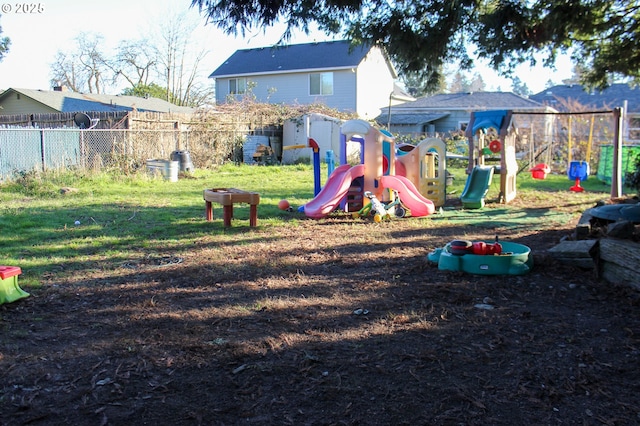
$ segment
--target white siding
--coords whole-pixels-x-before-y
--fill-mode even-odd
[[[296,145],[308,145],[308,141],[307,136],[311,137],[317,142],[319,149],[320,160],[325,162],[327,150],[332,150],[334,154],[334,159],[337,167],[339,164],[341,153],[341,130],[342,120],[320,114],[310,114],[294,119],[285,121],[283,127],[283,147],[290,147]],[[296,149],[283,149],[283,164],[291,164],[302,159],[311,160],[313,153],[312,148],[300,148]],[[347,158],[359,158],[360,150],[360,145],[352,143],[346,145],[347,153]],[[308,118],[309,126],[309,135],[306,134],[305,122]]]
[[[372,119],[378,116],[381,108],[388,107],[391,93],[394,91],[394,80],[395,76],[382,52],[379,48],[372,48],[365,58],[360,64],[357,69],[357,112],[360,117],[366,119]]]
[[[252,87],[251,91],[257,101],[278,104],[303,104],[320,103],[342,111],[356,111],[355,96],[355,86],[356,74],[350,70],[334,71],[333,82],[334,86],[332,95],[320,96],[310,96],[309,91],[309,72],[278,74],[259,76],[247,76],[247,84]],[[225,103],[228,97],[229,78],[216,79],[216,102]],[[244,95],[236,95],[240,98]]]
[[[310,95],[309,80],[310,72],[292,72],[279,74],[259,75],[249,75],[241,77],[247,79],[247,85],[251,87],[251,92],[257,101],[278,104],[306,104],[319,103],[344,112],[355,112],[363,119],[372,119],[379,115],[380,108],[388,106],[390,95],[394,90],[395,72],[379,48],[372,48],[357,68],[334,70],[320,70],[316,72],[333,72],[333,95]],[[219,104],[227,101],[229,94],[229,78],[220,78],[215,81],[216,100]]]

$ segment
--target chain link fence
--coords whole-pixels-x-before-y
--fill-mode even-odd
[[[242,145],[248,133],[235,130],[112,130],[102,130],[5,128],[0,130],[0,178],[6,179],[20,173],[61,169],[76,169],[88,171],[116,171],[126,174],[131,174],[144,167],[147,160],[152,159],[169,160],[173,151],[188,151],[195,168],[208,168],[230,161],[242,162]]]

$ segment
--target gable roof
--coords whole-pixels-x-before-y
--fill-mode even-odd
[[[405,110],[414,109],[422,109],[446,111],[457,110],[515,109],[544,109],[544,105],[535,101],[515,94],[510,92],[462,92],[464,93],[442,94],[438,94],[420,98],[412,102],[408,102],[395,106],[394,109],[401,109]]]
[[[621,107],[627,100],[627,111],[630,112],[640,113],[640,88],[636,87],[632,87],[627,84],[621,83],[617,83],[603,90],[596,90],[588,92],[580,85],[557,85],[529,97],[538,102],[547,104],[559,110],[566,110],[567,108],[561,100],[564,100],[570,103],[573,101],[587,107],[599,109],[610,110],[616,107]]]
[[[375,120],[378,124],[383,125],[389,124],[392,125],[424,125],[441,119],[449,116],[451,114],[445,113],[416,113],[394,114],[393,111],[390,118],[388,113],[381,113]]]
[[[413,101],[417,98],[414,97],[396,83],[394,83],[393,91],[390,96],[394,99],[397,100],[406,101],[404,102]]]
[[[313,70],[351,68],[358,66],[372,48],[363,45],[352,46],[349,41],[337,41],[311,43],[292,45],[267,47],[239,50],[232,54],[226,61],[210,74],[208,78],[223,78],[233,76],[267,74],[279,73],[304,70]]]
[[[10,88],[0,94],[0,102],[12,93],[16,93],[29,98],[46,106],[60,112],[83,112],[87,111],[96,112],[119,111],[130,111],[135,108],[139,111],[183,113],[188,114],[194,112],[193,108],[178,106],[157,98],[144,98],[133,96],[98,94],[85,94],[68,91],[50,91],[31,89]]]

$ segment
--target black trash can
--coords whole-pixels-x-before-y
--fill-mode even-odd
[[[170,159],[173,161],[178,161],[179,163],[180,171],[185,172],[194,172],[194,167],[190,155],[189,151],[183,150],[175,151],[171,153]]]

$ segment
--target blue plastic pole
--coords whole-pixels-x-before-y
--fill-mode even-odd
[[[335,168],[335,165],[334,154],[332,150],[327,150],[326,155],[326,161],[328,169],[328,178],[332,174]]]
[[[317,196],[321,189],[320,174],[320,161],[319,148],[314,148],[313,151],[314,178],[314,194]]]

